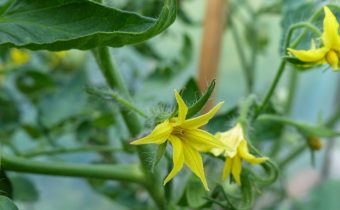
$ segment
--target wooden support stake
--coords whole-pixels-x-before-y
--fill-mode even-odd
[[[206,90],[210,82],[217,77],[219,62],[220,53],[222,44],[222,38],[226,24],[226,20],[228,4],[228,0],[206,0],[206,15],[204,25],[203,37],[200,58],[199,70],[198,75],[198,84],[201,90],[202,91]],[[206,108],[209,109],[213,103],[211,99]]]

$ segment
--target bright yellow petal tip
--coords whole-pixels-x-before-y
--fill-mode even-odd
[[[188,108],[183,99],[177,91],[175,89],[175,95],[178,106],[178,118],[180,123],[184,122],[185,121],[188,110]]]
[[[329,8],[325,6],[324,9],[325,16],[324,19],[323,25],[324,31],[322,37],[323,42],[325,47],[330,48],[335,48],[333,47],[339,45],[339,33],[338,35],[339,24],[336,18],[332,12]]]
[[[169,122],[168,120],[167,120],[162,123],[157,125],[152,132],[148,135],[140,139],[134,141],[129,144],[135,145],[150,144],[161,144],[165,142],[169,137],[173,129],[173,128]]]

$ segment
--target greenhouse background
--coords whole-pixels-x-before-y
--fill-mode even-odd
[[[128,143],[123,143],[129,136],[127,129],[122,123],[122,117],[118,114],[119,106],[115,101],[97,93],[97,90],[109,91],[106,82],[90,50],[84,51],[73,49],[60,52],[41,50],[36,51],[20,48],[21,55],[15,56],[15,48],[2,48],[0,68],[0,124],[1,154],[12,154],[40,161],[72,162],[77,164],[122,162],[133,163],[138,161]],[[221,41],[214,56],[219,56],[216,72],[216,86],[210,102],[214,104],[220,101],[225,101],[219,113],[226,113],[239,105],[249,93],[244,72],[246,67],[254,72],[254,85],[251,92],[263,99],[276,73],[283,53],[283,40],[287,31],[287,25],[309,19],[315,10],[329,4],[339,5],[337,1],[251,0],[230,0],[224,2],[226,9]],[[184,87],[198,89],[202,57],[204,37],[204,23],[209,17],[205,16],[209,1],[221,0],[179,0],[177,18],[172,25],[159,35],[142,43],[109,49],[113,59],[133,97],[133,102],[147,114],[156,116],[174,104],[173,89],[180,90]],[[340,148],[339,137],[321,137],[321,149],[311,150],[292,127],[288,126],[280,137],[282,141],[275,152],[270,149],[274,141],[270,137],[273,128],[269,127],[269,137],[260,142],[262,154],[276,160],[283,160],[293,149],[300,149],[292,161],[288,160],[286,165],[280,165],[280,175],[275,183],[260,191],[251,209],[316,209],[337,210],[340,205],[338,197],[340,193]],[[137,209],[156,209],[143,204],[148,203],[149,194],[136,184],[81,178],[37,175],[8,171],[7,175],[13,186],[13,199],[19,210],[72,210],[115,209],[120,210]],[[297,67],[288,63],[271,101],[275,111],[288,113],[288,118],[313,125],[323,124],[339,110],[340,75],[326,65],[316,66],[309,69]],[[119,1],[107,0],[101,3],[108,7],[113,7],[142,14],[148,17],[157,17],[163,6],[163,0]],[[64,148],[75,148],[87,145],[95,145],[102,148],[101,152],[62,153]],[[180,200],[183,193],[179,179],[188,177],[189,170],[185,169],[172,181],[178,184],[173,200]],[[209,165],[205,170],[208,176],[218,170],[212,179],[219,179],[222,165],[217,167]],[[288,111],[284,104],[290,96],[290,88],[295,88],[294,99]],[[60,152],[46,156],[41,152],[43,148],[57,148]],[[299,47],[309,47],[312,32],[305,35],[306,42]],[[144,134],[152,130],[152,121],[146,120]],[[230,128],[235,116],[229,117],[226,127]],[[0,1],[1,11],[6,7],[8,1]],[[322,30],[322,18],[314,24]],[[192,207],[178,207],[178,209],[199,209]],[[191,97],[195,100],[199,97],[195,92]],[[333,12],[340,19],[340,10]],[[159,165],[166,165],[166,160],[162,159]],[[214,39],[220,35],[209,34]],[[216,206],[204,209],[220,209]],[[198,198],[198,202],[203,202],[204,198]],[[247,63],[241,58],[243,54]],[[338,132],[339,127],[333,127]],[[255,165],[256,170],[261,168]],[[207,78],[206,85],[210,83]]]

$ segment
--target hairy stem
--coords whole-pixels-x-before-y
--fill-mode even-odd
[[[12,157],[13,156],[2,155],[1,160],[1,166],[4,170],[36,174],[40,174],[56,176],[84,177],[91,178],[109,179],[113,180],[130,182],[137,183],[144,185],[146,179],[142,171],[138,165],[108,165],[100,164],[92,165],[64,163],[50,162],[43,162],[28,160],[24,158]]]
[[[266,95],[263,101],[260,105],[255,114],[253,119],[255,120],[264,109],[265,109],[269,102],[274,92],[281,77],[284,71],[286,65],[286,61],[284,60],[282,60],[280,65],[278,69],[275,77],[271,85],[269,90]]]
[[[277,86],[284,71],[286,64],[286,60],[282,59],[275,77],[271,84],[270,88],[265,97],[263,101],[256,112],[254,118],[254,120],[258,117],[261,112],[265,109],[269,102]],[[321,36],[321,33],[318,28],[317,28],[311,24],[306,22],[302,22],[302,23],[293,24],[289,29],[285,40],[284,49],[286,50],[290,45],[290,41],[293,33],[296,29],[301,28],[306,28],[311,30],[318,35]],[[287,53],[286,51],[285,54]]]
[[[20,154],[20,156],[30,158],[38,156],[45,156],[63,154],[74,153],[93,152],[111,152],[120,151],[122,150],[116,147],[104,146],[82,146],[84,147],[68,148],[61,148],[46,150],[35,150],[27,152]]]
[[[87,87],[86,90],[88,93],[104,99],[112,101],[112,100],[116,102],[120,105],[128,110],[135,112],[135,113],[144,118],[147,118],[147,115],[140,109],[131,102],[122,97],[121,96],[120,94],[114,91],[106,91],[98,89],[91,87]]]
[[[113,63],[111,56],[110,51],[108,47],[103,47],[92,51],[100,68],[107,82],[111,88],[115,89],[123,96],[129,101],[131,97],[129,91],[122,78],[119,71]],[[147,178],[146,188],[160,210],[166,208],[164,196],[164,191],[160,184],[159,176],[157,172],[151,173],[149,169],[150,168],[148,160],[150,152],[149,147],[145,146],[138,146],[138,152],[140,161],[142,165],[143,170],[148,179]],[[125,109],[122,109],[121,112],[124,120],[129,130],[130,134],[134,137],[138,135],[142,129],[142,124],[136,114]]]
[[[289,85],[288,97],[285,106],[285,110],[284,110],[286,114],[290,114],[292,110],[292,108],[296,94],[296,91],[298,79],[298,71],[294,70],[290,72]]]
[[[126,98],[130,99],[130,95],[128,90],[121,76],[119,71],[115,66],[113,63],[111,56],[110,51],[108,47],[101,47],[103,48],[98,48],[94,50],[93,51],[94,54],[97,62],[109,86],[113,89],[115,89]],[[141,123],[137,116],[135,114],[131,113],[127,110],[122,110],[122,115],[130,132],[132,136],[134,136],[138,135],[141,130]]]

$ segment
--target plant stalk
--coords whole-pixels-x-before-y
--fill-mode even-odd
[[[92,146],[88,145],[90,146],[77,147],[73,148],[61,148],[46,150],[35,150],[23,153],[17,156],[19,156],[29,158],[40,156],[58,155],[61,154],[77,153],[92,152],[113,152],[120,151],[122,150],[116,147],[104,146]]]
[[[266,95],[263,101],[256,112],[254,118],[253,117],[254,121],[259,115],[266,107],[270,100],[284,71],[286,64],[286,63],[285,59],[282,59],[275,77],[271,85],[269,90]],[[284,46],[285,54],[287,54],[286,49],[290,46],[290,42],[293,32],[297,29],[302,28],[306,28],[312,31],[321,37],[321,33],[318,28],[307,22],[301,22],[303,23],[298,23],[291,26],[290,27],[287,33]]]
[[[286,61],[284,60],[282,60],[275,77],[271,85],[269,90],[266,95],[263,101],[255,113],[253,120],[256,120],[260,113],[265,109],[269,102],[274,92],[281,77],[284,71],[286,65]]]
[[[293,71],[290,72],[289,85],[288,97],[285,106],[285,110],[284,110],[286,114],[290,114],[292,110],[293,105],[296,94],[297,85],[299,73],[294,68]]]
[[[127,87],[124,82],[119,71],[114,64],[112,60],[110,51],[108,47],[101,47],[103,48],[98,48],[92,51],[97,62],[107,82],[112,89],[116,89],[120,94],[128,100],[132,99]],[[164,191],[161,186],[159,176],[157,172],[151,173],[149,168],[150,168],[148,160],[149,156],[151,153],[149,147],[141,145],[137,149],[139,157],[145,176],[147,177],[145,186],[151,196],[155,202],[159,209],[166,209],[165,201],[164,196]],[[132,137],[136,136],[141,132],[142,128],[142,124],[136,114],[125,109],[122,109],[121,112],[124,120]]]
[[[121,164],[115,165],[106,165],[102,164],[92,165],[64,163],[48,162],[42,162],[29,160],[25,158],[21,158],[4,155],[2,155],[1,160],[1,165],[2,169],[9,171],[22,172],[26,173],[39,174],[58,176],[81,177],[91,178],[108,179],[113,180],[130,182],[137,183],[144,185],[146,177],[144,176],[143,172],[138,165],[125,165]]]

